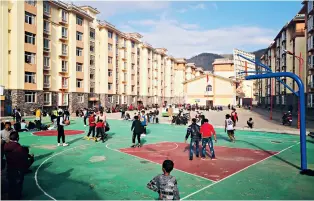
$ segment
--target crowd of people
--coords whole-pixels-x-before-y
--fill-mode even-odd
[[[20,114],[20,110],[16,109],[14,117],[15,123],[13,129],[10,122],[1,123],[1,128],[2,170],[6,168],[8,173],[6,181],[8,185],[6,185],[8,194],[8,199],[21,199],[21,194],[23,185],[24,175],[29,172],[29,168],[34,161],[34,155],[30,154],[28,148],[19,144],[19,132],[37,129],[36,124],[30,121],[27,124]],[[208,119],[200,112],[198,118],[192,118],[191,123],[188,127],[185,137],[185,143],[190,137],[189,148],[189,160],[193,160],[194,155],[205,160],[208,155],[212,160],[216,160],[216,155],[213,141],[217,142],[217,138],[214,126],[210,124]],[[162,165],[163,174],[158,175],[151,180],[147,185],[148,188],[158,193],[160,199],[180,200],[176,178],[169,174],[174,168],[174,162],[170,160],[165,160]],[[84,139],[104,142],[108,136],[106,133],[110,128],[106,118],[106,113],[102,109],[98,110],[85,108],[77,112],[77,116],[83,117],[84,126],[89,126],[89,130]],[[120,110],[122,119],[133,121],[131,126],[132,136],[132,148],[141,147],[141,137],[145,137],[147,133],[146,129],[149,123],[159,123],[159,111],[157,107],[146,113],[144,109],[136,112],[132,118],[127,110]],[[65,141],[64,126],[69,125],[70,115],[68,111],[56,108],[49,113],[52,125],[50,127],[58,130],[57,146],[69,146]],[[232,112],[225,117],[225,130],[231,142],[235,143],[235,126],[239,119],[235,108],[231,108]],[[42,114],[39,108],[35,112],[37,124],[43,125],[41,121]],[[167,110],[170,122],[174,119],[172,107]],[[254,123],[251,117],[247,122],[248,126],[252,129]],[[207,144],[209,148],[209,154],[205,153]],[[43,130],[42,126],[38,129]]]

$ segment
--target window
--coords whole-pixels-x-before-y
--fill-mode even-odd
[[[108,43],[108,51],[112,51],[113,49],[113,48],[112,44]]]
[[[44,49],[45,51],[49,51],[50,50],[50,46],[49,41],[50,43],[49,39],[44,38]]]
[[[45,55],[43,59],[44,67],[45,68],[49,68],[50,64],[50,58],[46,56]]]
[[[48,75],[44,75],[44,86],[46,84],[50,85],[50,76]]]
[[[115,36],[116,42],[117,45],[119,41],[119,37],[117,34]]]
[[[108,95],[108,101],[111,103],[113,103],[113,96],[112,95]]]
[[[112,57],[108,57],[108,63],[111,64],[112,64]]]
[[[36,74],[32,72],[25,72],[25,83],[33,83],[34,85],[35,81],[35,78]]]
[[[77,16],[76,19],[76,23],[77,25],[81,25],[81,27],[83,23],[83,19],[81,17]]]
[[[78,41],[82,41],[83,39],[83,33],[79,32],[76,32],[76,38]]]
[[[95,52],[95,43],[94,42],[90,42],[90,50],[91,52]]]
[[[135,86],[133,84],[131,87],[131,91],[134,92]]]
[[[34,53],[26,52],[25,53],[25,63],[31,64],[35,64],[36,63],[35,60],[35,54]]]
[[[27,32],[25,32],[25,43],[27,43],[35,45],[35,36],[37,35]]]
[[[67,38],[68,32],[67,28],[66,27],[62,27],[62,38]]]
[[[211,92],[212,90],[212,85],[207,85],[206,90],[207,92]]]
[[[67,72],[67,61],[63,60],[62,61],[62,72]]]
[[[308,94],[308,107],[313,108],[314,108],[314,94]]]
[[[112,83],[108,83],[108,90],[112,90]]]
[[[80,103],[84,103],[84,95],[78,95],[78,102]]]
[[[135,48],[135,44],[132,40],[131,46],[132,44],[132,48]]]
[[[25,103],[35,103],[36,101],[36,92],[25,92]]]
[[[127,81],[127,75],[128,74],[124,73],[124,81]]]
[[[108,77],[111,77],[112,75],[112,70],[108,70]]]
[[[82,65],[84,64],[80,63],[76,63],[76,71],[81,72],[83,72],[83,66]]]
[[[108,38],[113,38],[113,32],[108,31]]]
[[[35,6],[36,6],[36,0],[26,0],[25,2],[30,5]]]
[[[62,55],[67,55],[67,45],[66,44],[62,44]]]
[[[131,76],[132,81],[133,80],[135,80],[135,75],[133,73]]]
[[[95,57],[91,55],[90,58],[90,64],[92,67],[95,63]]]
[[[78,79],[76,81],[76,87],[79,88],[83,88],[83,81],[84,80]]]
[[[44,9],[44,13],[50,15],[50,4],[46,1],[44,1],[44,6],[43,4]]]
[[[31,24],[35,24],[35,15],[31,14],[32,13],[25,12],[25,23]]]
[[[65,10],[62,10],[62,20],[63,22],[67,22],[67,18],[68,14]]]
[[[82,53],[83,49],[82,48],[78,48],[77,46],[76,51],[76,56],[82,56]]]
[[[44,93],[44,105],[51,105],[51,93]]]
[[[94,88],[90,88],[90,93],[94,93],[95,92]]]
[[[95,29],[91,28],[90,29],[90,37],[91,39],[95,39]]]
[[[95,77],[94,74],[90,74],[90,79],[93,80],[94,80]]]
[[[44,27],[45,28],[43,28],[45,33],[49,33],[50,31],[50,23],[49,22],[44,20],[44,24],[43,22]]]
[[[63,88],[67,88],[68,86],[68,79],[64,77],[62,77],[62,86]]]

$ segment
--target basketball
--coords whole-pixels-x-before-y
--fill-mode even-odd
[[[66,120],[65,123],[66,125],[70,125],[70,121],[68,120]]]

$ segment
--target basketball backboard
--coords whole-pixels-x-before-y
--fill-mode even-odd
[[[244,80],[245,78],[248,74],[242,72],[249,71],[255,71],[255,64],[254,64],[239,56],[240,55],[242,55],[252,60],[255,60],[255,56],[254,54],[243,51],[242,50],[234,49],[233,52],[234,65],[235,69],[235,74],[236,80]]]

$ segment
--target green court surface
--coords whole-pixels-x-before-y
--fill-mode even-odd
[[[295,200],[299,199],[314,200],[314,177],[299,175],[300,155],[299,136],[245,131],[236,131],[237,143],[232,143],[227,140],[227,136],[222,129],[216,129],[218,136],[218,142],[214,144],[216,152],[217,160],[213,161],[209,159],[205,160],[194,157],[193,161],[188,160],[188,151],[183,143],[187,127],[161,124],[157,125],[151,123],[148,127],[148,135],[142,139],[145,145],[141,148],[129,149],[131,142],[130,122],[115,120],[109,120],[111,130],[107,133],[111,136],[105,143],[83,140],[84,134],[66,136],[66,140],[70,145],[66,147],[56,147],[57,136],[36,136],[29,132],[20,133],[20,144],[30,146],[30,152],[35,154],[35,161],[31,168],[33,172],[26,175],[23,192],[24,199],[31,200],[76,200],[150,200],[157,199],[157,194],[146,188],[146,184],[155,176],[162,172],[160,163],[167,158],[174,160],[175,168],[171,174],[177,178],[181,199],[192,200],[201,200],[218,199],[231,200],[284,199]],[[307,144],[308,162],[308,169],[314,169],[314,144],[313,139],[308,138]],[[80,130],[87,131],[89,127],[84,127],[82,119],[71,120],[71,125],[67,126],[65,130]]]

